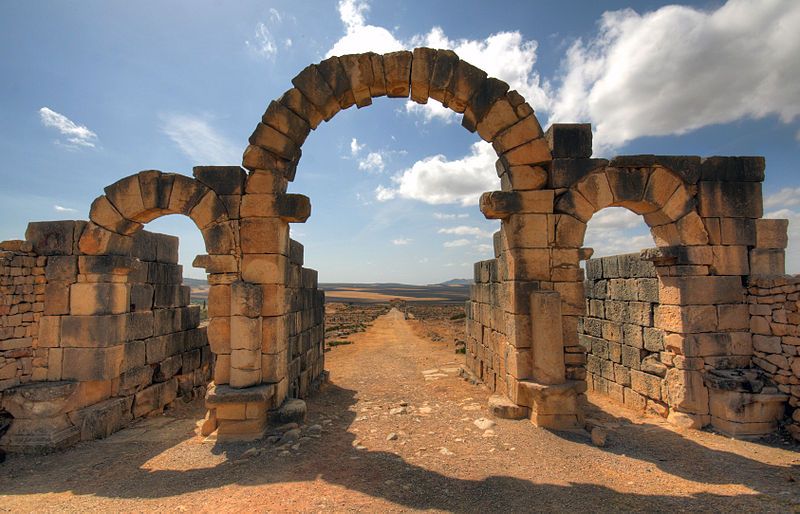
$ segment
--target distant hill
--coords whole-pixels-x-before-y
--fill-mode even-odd
[[[470,285],[475,282],[471,279],[466,279],[461,278],[457,279],[453,279],[433,285],[449,286],[460,285]]]
[[[198,279],[183,277],[183,284],[187,286],[194,287],[204,287],[208,286],[207,280],[203,279]]]

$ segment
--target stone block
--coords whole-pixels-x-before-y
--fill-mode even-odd
[[[561,324],[561,296],[555,292],[536,291],[530,294],[530,312],[532,328],[532,377],[538,382],[544,384],[562,383],[565,378],[562,329]]]
[[[177,398],[178,382],[174,378],[162,383],[155,384],[137,393],[134,398],[132,413],[135,418],[141,417],[154,411],[158,411]]]
[[[462,126],[474,133],[487,115],[495,103],[504,98],[509,89],[508,84],[496,78],[491,77],[483,81],[468,102],[462,118]],[[511,112],[514,117],[516,116]]]
[[[45,275],[48,282],[55,281],[73,282],[76,280],[78,269],[76,256],[65,256],[53,255],[48,257],[45,269]]]
[[[661,400],[661,385],[662,381],[660,377],[637,370],[631,370],[630,374],[631,380],[631,389],[645,397],[657,400]]]
[[[347,109],[355,104],[355,99],[349,79],[338,57],[334,56],[321,61],[316,67],[330,88],[341,109]]]
[[[506,152],[500,158],[502,165],[506,168],[522,165],[535,165],[549,162],[551,158],[549,149],[544,138],[540,138],[529,141]]]
[[[319,70],[317,66],[312,64],[303,69],[297,76],[292,79],[292,83],[313,106],[321,114],[322,118],[326,121],[330,120],[341,108],[338,101],[331,88]]]
[[[263,123],[258,123],[254,131],[249,138],[249,143],[259,147],[285,160],[294,160],[299,154],[299,146],[291,139],[279,131],[272,127]]]
[[[410,93],[410,85],[412,69],[412,53],[407,51],[400,51],[383,54],[383,63],[387,96],[392,97],[408,97]]]
[[[61,346],[66,347],[99,348],[119,345],[127,339],[127,315],[123,314],[113,315],[71,316],[62,316],[61,321]]]
[[[458,113],[464,113],[471,98],[480,88],[487,78],[487,74],[482,70],[460,59],[457,64],[450,82],[446,96],[449,108]]]
[[[448,106],[448,88],[453,77],[459,59],[454,51],[440,49],[436,51],[436,56],[433,62],[433,69],[430,76],[430,84],[428,90],[429,97],[439,101],[446,107]]]
[[[311,129],[315,129],[323,121],[323,116],[311,102],[296,88],[292,88],[284,93],[277,101],[289,109],[308,123]]]
[[[105,438],[125,427],[132,419],[131,409],[133,397],[115,398],[69,413],[69,420],[80,430],[82,441]]]
[[[82,315],[86,316],[112,314],[121,314],[129,311],[130,303],[129,286],[125,284],[107,283],[75,283],[70,286],[70,314],[75,315]]]
[[[543,134],[537,118],[531,114],[497,133],[492,142],[494,149],[498,154],[502,154],[527,142],[537,139],[542,138]]]
[[[783,275],[785,272],[785,251],[781,249],[767,249],[755,248],[750,251],[750,271],[751,275]]]
[[[761,218],[763,214],[762,191],[761,182],[735,182],[701,181],[698,186],[699,213],[703,217]]]
[[[789,221],[785,219],[757,219],[755,222],[755,247],[763,249],[786,249],[788,242],[788,235],[787,233]]]
[[[740,276],[708,276],[674,277],[662,276],[659,281],[659,298],[662,305],[698,305],[743,303],[744,299],[744,290]]]
[[[188,215],[191,210],[204,195],[209,192],[209,189],[199,182],[189,177],[183,175],[175,174],[173,180],[173,184],[170,195],[168,210],[173,213],[178,213]]]
[[[681,412],[704,415],[709,413],[709,401],[708,390],[704,384],[701,372],[695,371],[690,371],[673,368],[667,372],[665,380],[665,399],[672,409],[676,409]]]
[[[233,350],[260,350],[261,346],[261,319],[234,315],[230,317],[230,344],[233,355]],[[242,366],[236,366],[234,363],[234,367],[244,367]]]
[[[282,351],[274,354],[262,354],[261,359],[262,381],[269,383],[277,383],[287,376],[288,366],[288,351]]]
[[[547,179],[547,173],[543,167],[522,165],[524,166],[514,166],[505,171],[500,175],[501,181],[501,189],[504,191],[525,191],[542,189],[546,185]]]
[[[230,386],[234,388],[247,388],[259,384],[261,381],[260,357],[245,356],[246,350],[239,350],[243,364],[248,364],[255,358],[258,362],[258,369],[244,369],[235,367],[232,365],[230,372]],[[233,365],[233,356],[232,354],[231,361]]]
[[[436,50],[423,47],[417,47],[413,51],[412,63],[410,81],[411,87],[410,96],[412,100],[420,104],[426,104],[429,97],[430,80],[434,69],[436,58]]]
[[[643,200],[645,189],[650,176],[650,171],[646,168],[614,168],[610,167],[605,169],[610,188],[614,197],[615,204],[620,204],[633,211],[639,214],[646,214],[657,209],[659,206],[654,206]]]
[[[78,380],[82,381],[101,380],[109,380],[119,376],[124,354],[124,344],[114,346],[91,348],[63,348],[62,378],[66,380]]]
[[[716,309],[714,305],[689,305],[685,306],[671,305],[660,305],[655,308],[655,327],[671,332],[684,333],[714,332],[717,328]]]
[[[32,222],[28,224],[25,235],[25,239],[32,244],[34,253],[47,256],[54,255],[72,255],[75,236],[75,232],[78,222],[74,221],[53,221],[49,222]]]
[[[712,246],[713,258],[710,269],[713,274],[718,275],[735,275],[742,276],[750,274],[750,266],[748,256],[748,246]]]
[[[169,201],[174,181],[175,174],[167,173],[163,173],[158,170],[144,170],[137,174],[138,178],[142,202],[145,212],[166,213],[169,206]]]
[[[288,260],[285,255],[275,254],[253,254],[249,255],[244,255],[242,261],[242,279],[247,282],[263,284],[281,284],[285,283],[287,274]]]
[[[231,349],[231,333],[230,318],[227,316],[215,317],[210,319],[207,329],[207,335],[209,344],[212,351],[216,354],[229,354]]]
[[[710,157],[703,160],[700,168],[701,180],[706,181],[739,182],[763,182],[765,176],[764,172],[765,168],[765,161],[764,157]]]
[[[70,287],[70,282],[49,282],[45,287],[45,296],[44,315],[60,315],[69,313]]]
[[[732,245],[755,246],[756,242],[756,229],[755,220],[748,218],[720,218],[720,237],[722,245]]]
[[[219,195],[241,195],[244,191],[244,185],[246,177],[246,172],[238,166],[195,166],[193,169],[193,176],[199,181],[214,191]],[[272,102],[269,107],[273,109],[273,104],[278,105],[277,109],[282,109],[286,111],[289,110],[276,102]],[[268,108],[267,113],[272,112]]]
[[[553,158],[572,158],[577,159],[590,158],[592,153],[592,133],[590,124],[577,124],[558,123],[550,126],[545,134],[545,137],[552,152]]]

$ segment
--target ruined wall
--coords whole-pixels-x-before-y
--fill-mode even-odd
[[[45,271],[46,258],[38,256],[32,252],[32,245],[23,241],[8,241],[0,243],[0,395],[6,389],[35,380],[43,380],[47,375],[48,349],[34,348],[34,340],[38,335],[38,323],[44,309]]]
[[[324,291],[318,290],[318,274],[316,270],[303,268],[303,256],[302,245],[293,241],[290,250],[289,279],[287,283],[289,294],[287,321],[288,346],[284,357],[277,359],[278,363],[288,361],[288,379],[289,397],[305,398],[318,387],[324,373],[324,316]]]
[[[586,352],[587,385],[589,390],[606,395],[641,412],[646,408],[665,416],[668,410],[662,389],[667,371],[673,364],[674,354],[664,351],[664,332],[654,326],[654,308],[659,304],[659,290],[655,267],[651,262],[642,260],[638,253],[586,260],[586,314],[579,323],[579,342]]]
[[[782,393],[790,395],[786,415],[789,431],[795,438],[800,439],[800,276],[751,277],[748,290],[748,298],[754,355],[752,359],[754,366],[764,371]]]
[[[466,347],[465,362],[468,370],[492,390],[507,395],[506,373],[514,374],[517,362],[515,348],[510,345],[506,336],[506,314],[503,307],[502,284],[498,269],[498,258],[474,263],[474,284],[470,286],[470,298],[465,307],[466,319]],[[514,315],[510,313],[510,319],[514,320]]]
[[[20,285],[19,294],[2,294],[3,302],[11,301],[3,320],[17,337],[0,343],[14,349],[2,354],[16,357],[12,364],[20,371],[2,392],[2,407],[15,418],[1,445],[12,450],[33,451],[68,446],[76,441],[108,436],[132,420],[159,411],[178,397],[190,398],[204,393],[212,362],[204,328],[200,328],[200,307],[189,305],[189,288],[182,285],[182,268],[178,263],[178,238],[140,231],[122,255],[85,256],[77,248],[74,235],[84,229],[85,221],[30,223],[26,241],[1,243],[7,250],[0,273]],[[48,406],[43,412],[41,402]]]

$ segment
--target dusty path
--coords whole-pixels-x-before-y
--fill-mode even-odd
[[[252,511],[341,511],[390,512],[421,509],[463,512],[588,511],[797,511],[800,504],[800,453],[730,440],[707,433],[676,432],[650,418],[627,418],[625,410],[603,405],[613,429],[606,448],[593,448],[585,434],[556,434],[530,426],[529,422],[498,420],[492,428],[479,428],[474,421],[485,416],[486,391],[456,378],[457,357],[448,344],[430,342],[416,336],[411,322],[395,310],[377,320],[368,331],[351,337],[355,344],[337,347],[326,355],[332,382],[309,401],[309,417],[298,447],[278,449],[267,442],[224,446],[209,444],[192,432],[203,406],[192,404],[112,436],[54,456],[31,458],[14,457],[0,466],[0,511],[134,511],[151,510]]]

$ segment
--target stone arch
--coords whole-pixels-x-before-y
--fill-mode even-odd
[[[113,239],[112,235],[131,236],[143,228],[144,224],[165,215],[178,214],[188,216],[202,233],[207,252],[211,255],[232,255],[236,253],[234,231],[230,223],[231,217],[221,195],[242,195],[244,182],[244,171],[237,167],[196,167],[194,171],[197,179],[174,173],[163,173],[157,170],[146,170],[119,180],[104,189],[105,194],[92,201],[89,217],[94,226],[85,232],[81,239],[87,251],[93,246],[94,251],[101,253],[110,250],[109,245],[101,243]],[[209,185],[203,182],[205,176]]]
[[[488,77],[487,73],[461,59],[451,50],[424,48],[417,48],[412,51],[393,52],[381,55],[372,52],[332,57],[308,66],[292,79],[293,87],[276,100],[271,102],[250,138],[243,157],[243,166],[250,170],[269,170],[280,173],[285,180],[292,181],[301,155],[301,148],[309,133],[323,121],[329,121],[337,113],[354,105],[360,108],[370,105],[373,97],[409,98],[422,105],[432,98],[457,113],[463,114],[462,125],[491,144],[506,167],[541,165],[550,161],[552,156],[534,111],[521,95],[499,79]]]
[[[624,207],[642,216],[649,227],[657,246],[706,245],[709,241],[708,234],[696,208],[695,191],[674,172],[663,166],[626,168],[616,167],[602,167],[588,174],[574,184],[564,193],[556,198],[555,212],[569,215],[586,224],[596,212],[608,207]],[[556,229],[555,244],[563,243],[566,238],[573,238],[574,234],[568,235]]]

